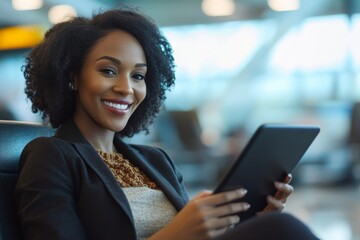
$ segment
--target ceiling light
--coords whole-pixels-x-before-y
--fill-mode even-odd
[[[31,10],[40,9],[43,5],[43,0],[12,0],[12,5],[15,10],[20,10],[18,11],[27,10]]]
[[[203,0],[202,3],[202,9],[205,14],[209,16],[226,16],[234,14],[235,10],[235,4],[233,0]]]
[[[298,10],[300,6],[300,0],[268,0],[268,6],[274,11],[291,11]]]
[[[72,6],[68,5],[59,5],[51,7],[48,13],[48,17],[51,23],[55,24],[61,22],[66,21],[71,18],[77,16],[77,12],[76,11]]]

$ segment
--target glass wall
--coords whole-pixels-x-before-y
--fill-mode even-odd
[[[249,134],[262,122],[289,122],[321,124],[322,132],[313,151],[324,151],[329,148],[342,145],[347,138],[350,122],[351,106],[360,99],[360,60],[360,14],[349,19],[346,15],[335,15],[314,17],[303,20],[295,25],[285,27],[274,20],[243,21],[218,24],[172,27],[162,28],[173,46],[177,68],[177,83],[167,99],[167,108],[171,110],[197,109],[204,132],[211,132],[219,137],[240,127],[244,127]]]

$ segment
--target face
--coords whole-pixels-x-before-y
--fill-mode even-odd
[[[91,130],[102,129],[118,132],[124,129],[129,119],[136,109],[144,99],[146,95],[146,88],[145,77],[147,69],[144,51],[138,41],[131,35],[124,31],[115,30],[98,41],[86,58],[83,66],[79,75],[75,77],[75,86],[77,90],[77,95],[75,113],[75,122],[83,126],[88,126]]]

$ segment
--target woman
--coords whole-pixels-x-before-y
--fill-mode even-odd
[[[236,213],[247,210],[251,205],[243,202],[231,203],[245,195],[247,190],[241,189],[213,195],[205,191],[189,201],[180,173],[163,150],[149,146],[129,145],[122,141],[120,137],[130,137],[141,131],[146,131],[163,104],[165,93],[174,83],[174,63],[171,46],[153,22],[134,10],[118,9],[95,14],[91,19],[78,17],[66,22],[55,25],[47,32],[43,41],[28,55],[24,69],[26,84],[25,92],[32,103],[33,112],[41,112],[44,121],[49,121],[57,131],[55,137],[35,139],[26,146],[21,156],[20,175],[15,192],[17,201],[19,221],[25,239],[164,239],[212,239],[218,237],[222,239],[240,238],[249,239],[251,235],[261,239],[254,230],[260,227],[262,231],[277,231],[287,237],[300,229],[313,237],[309,230],[294,218],[284,214],[267,214],[241,224],[233,230],[228,230],[240,221]],[[281,211],[292,190],[289,177],[282,183],[276,183],[278,194],[267,199],[269,203],[264,211]]]

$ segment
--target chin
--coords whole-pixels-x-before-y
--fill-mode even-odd
[[[120,132],[126,127],[127,123],[127,121],[118,121],[114,120],[112,121],[105,121],[103,126],[107,128],[109,130],[115,132]]]
[[[118,126],[114,125],[113,124],[112,128],[109,128],[113,131],[116,132],[120,132],[124,129],[126,125],[116,125]]]
[[[115,128],[110,129],[116,133],[120,132],[126,127],[117,127],[119,128],[115,127]]]

